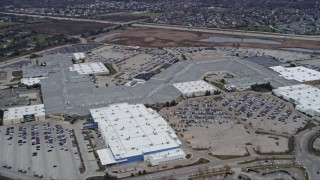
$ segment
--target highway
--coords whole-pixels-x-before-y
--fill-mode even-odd
[[[64,17],[53,16],[39,15],[30,14],[16,13],[0,12],[1,14],[12,15],[21,16],[25,16],[39,18],[44,18],[60,20],[68,20],[75,21],[92,22],[108,24],[122,24],[122,23],[110,21],[102,20],[83,19],[81,18]]]
[[[165,25],[160,24],[142,23],[136,23],[131,26],[138,27],[154,28],[161,29],[173,30],[186,31],[194,32],[211,33],[218,34],[231,35],[238,36],[259,37],[265,38],[286,39],[301,40],[316,41],[320,41],[320,36],[299,35],[287,34],[272,33],[260,32],[247,31],[237,30],[227,29],[207,28],[203,28],[189,27],[183,26],[169,25],[165,24]]]
[[[70,17],[62,17],[54,16],[38,15],[30,14],[16,13],[0,12],[0,13],[9,15],[24,16],[34,17],[41,18],[46,18],[60,20],[82,21],[87,22],[103,23],[108,24],[124,25],[131,24],[135,27],[142,27],[162,29],[173,30],[185,31],[198,32],[209,33],[229,35],[239,36],[258,37],[267,38],[284,39],[301,40],[316,41],[320,41],[320,36],[312,35],[304,35],[284,34],[278,33],[258,32],[248,31],[228,29],[210,28],[206,28],[192,27],[173,25],[164,24],[142,23],[148,19],[144,19],[126,22],[120,22],[103,20],[91,19],[76,18]]]
[[[109,21],[105,20],[89,19],[78,18],[68,17],[50,16],[44,15],[26,14],[20,13],[16,13],[0,12],[0,14],[12,15],[19,16],[25,16],[39,18],[45,18],[59,20],[77,21],[89,22],[100,23],[107,24],[122,25],[126,25],[141,22],[146,21],[148,18],[136,20],[125,22]]]

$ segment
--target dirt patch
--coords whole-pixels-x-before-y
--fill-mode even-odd
[[[214,34],[197,32],[191,32],[171,30],[148,28],[143,28],[132,27],[117,31],[117,32],[121,32],[121,35],[114,38],[109,39],[104,42],[122,45],[127,45],[147,47],[170,47],[193,46],[204,46],[208,47],[213,46],[219,46],[248,47],[272,49],[294,47],[298,47],[312,49],[320,49],[320,42],[311,41],[295,40],[287,39],[257,38],[259,39],[268,40],[272,40],[277,41],[283,44],[265,44],[257,43],[235,42],[226,42],[222,43],[210,42],[200,42],[199,40],[207,38],[213,36],[240,37],[238,36],[230,36],[218,34]],[[254,38],[252,37],[243,37],[246,38]]]
[[[151,42],[155,40],[155,38],[153,37],[146,37],[145,40],[145,42]]]
[[[184,41],[198,38],[199,37],[197,34],[190,32],[175,31],[167,30],[149,29],[144,29],[146,28],[141,29],[133,28],[129,28],[123,31],[128,31],[131,33],[125,33],[125,36],[128,37],[144,37],[142,38],[148,37],[152,37],[158,39],[170,41]]]

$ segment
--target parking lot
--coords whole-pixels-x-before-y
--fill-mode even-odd
[[[225,105],[232,103],[232,99],[236,99],[242,97],[242,93],[228,94],[228,99],[223,96],[209,96],[192,99],[183,102],[176,106],[163,109],[158,113],[167,120],[178,133],[183,138],[186,140],[187,145],[196,150],[207,150],[214,155],[232,155],[243,156],[247,155],[250,151],[258,149],[262,152],[270,153],[271,152],[284,152],[288,150],[288,139],[284,137],[265,134],[256,133],[256,130],[246,127],[237,120],[233,114],[223,107],[220,103],[226,102]]]
[[[85,52],[91,51],[91,50],[100,46],[100,44],[78,44],[74,45],[69,45],[57,48],[44,52],[44,54],[55,54],[59,53],[64,54],[72,53]]]
[[[32,122],[19,125],[5,126],[0,127],[1,132],[0,147],[1,154],[0,159],[2,166],[17,171],[36,177],[41,177],[45,179],[78,179],[80,175],[79,169],[80,163],[80,158],[79,158],[76,146],[77,142],[72,129],[68,129],[66,125],[62,126],[56,123],[50,122],[44,122],[36,123]]]
[[[229,112],[244,119],[250,125],[259,129],[268,130],[276,132],[294,134],[300,127],[304,127],[310,120],[309,118],[296,110],[292,106],[292,105],[274,96],[263,94],[256,93],[252,92],[245,92],[247,93],[234,94],[230,96],[226,97],[221,96],[225,99],[220,99],[219,101],[223,107],[227,108]]]
[[[201,127],[211,124],[219,124],[228,123],[232,118],[232,117],[221,110],[215,103],[215,102],[209,99],[198,99],[200,100],[189,101],[182,106],[180,106],[174,111],[175,115],[179,118],[182,123],[186,124],[186,127],[198,126]]]
[[[3,70],[8,69],[12,70],[16,69],[14,70],[19,70],[30,65],[31,63],[31,61],[26,58],[23,58],[21,61],[17,62],[11,63],[7,65],[6,64],[1,66],[2,71]]]
[[[87,60],[90,62],[96,62],[109,63],[114,65],[118,72],[118,74],[113,77],[111,81],[107,81],[105,77],[99,77],[97,81],[104,81],[109,84],[121,85],[126,84],[129,80],[130,82],[133,78],[145,80],[147,79],[140,78],[139,74],[151,73],[151,72],[155,74],[160,72],[160,69],[165,69],[175,62],[176,58],[173,54],[169,53],[165,50],[158,49],[142,48],[129,47],[115,46],[105,46],[95,50],[88,56]]]

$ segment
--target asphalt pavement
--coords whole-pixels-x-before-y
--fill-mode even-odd
[[[320,157],[315,155],[310,152],[309,147],[309,142],[313,136],[317,134],[320,129],[320,127],[318,126],[311,129],[312,130],[308,129],[302,132],[301,132],[295,137],[296,141],[295,151],[296,155],[297,163],[302,164],[307,170],[309,177],[309,179],[314,180],[320,179]]]

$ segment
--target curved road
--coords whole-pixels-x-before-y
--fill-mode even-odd
[[[307,170],[309,177],[310,180],[313,180],[320,179],[320,157],[318,156],[313,155],[309,150],[309,142],[313,136],[317,134],[320,129],[319,125],[318,127],[316,127],[311,130],[308,129],[298,134],[295,138],[296,142],[295,149],[297,162],[302,164]]]

